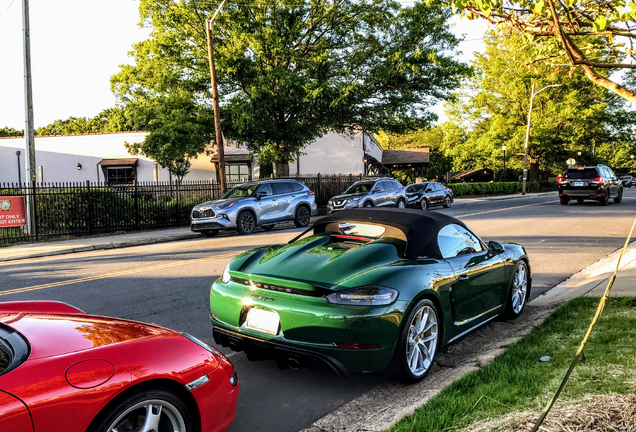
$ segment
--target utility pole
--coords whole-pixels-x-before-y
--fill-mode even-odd
[[[217,79],[216,73],[211,30],[212,30],[212,22],[223,6],[226,0],[224,0],[215,13],[212,18],[206,19],[206,32],[209,55],[209,63],[210,67],[213,96],[213,102],[215,125],[215,131],[217,146],[217,150],[219,161],[219,174],[221,186],[221,192],[224,194],[227,190],[225,171],[224,148],[223,136],[222,134],[220,120]]]
[[[542,91],[548,88],[561,86],[561,84],[550,85],[546,86],[539,90],[535,94],[534,89],[535,87],[533,82],[532,84],[531,95],[530,102],[527,127],[525,141],[524,152],[523,175],[522,191],[522,195],[526,195],[527,188],[528,170],[527,168],[528,150],[530,131],[530,127],[532,118],[533,100],[536,95]]]
[[[30,41],[29,10],[28,0],[23,0],[23,29],[24,61],[24,80],[25,102],[25,132],[26,150],[25,154],[26,170],[26,180],[27,192],[30,185],[35,185],[36,175],[36,159],[34,137],[33,112],[31,69]],[[33,220],[34,210],[34,197],[35,191],[34,189],[27,193],[27,229],[29,236],[35,232],[35,221]]]

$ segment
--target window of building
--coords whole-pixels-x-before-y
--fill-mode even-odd
[[[134,167],[109,167],[105,169],[106,183],[109,185],[118,185],[133,184],[136,179],[135,176],[135,171]]]
[[[247,164],[228,164],[225,166],[226,174],[226,182],[241,182],[249,180],[249,173]]]

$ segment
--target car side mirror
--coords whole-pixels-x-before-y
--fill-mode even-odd
[[[432,192],[432,189],[429,188],[424,191],[427,193]]]
[[[372,193],[376,193],[380,191],[380,188],[374,188],[372,191]]]
[[[494,254],[499,254],[504,252],[505,248],[499,243],[494,241],[490,241],[488,244],[488,250]]]
[[[257,196],[257,200],[262,200],[260,199],[264,197],[268,195],[267,194],[265,191],[261,191],[259,192],[258,192]]]

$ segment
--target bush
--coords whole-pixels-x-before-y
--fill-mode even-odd
[[[512,194],[521,192],[522,188],[522,182],[494,182],[492,183],[457,183],[449,184],[448,187],[452,189],[455,197],[469,196],[474,195],[493,195]],[[527,185],[527,192],[537,192],[541,189],[541,184],[537,182],[529,182]]]

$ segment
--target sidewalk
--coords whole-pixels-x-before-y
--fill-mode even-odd
[[[178,228],[121,234],[117,234],[95,237],[18,245],[0,248],[0,262],[42,257],[97,250],[120,248],[156,243],[161,243],[196,238],[201,238],[201,234],[192,232],[189,227]],[[516,198],[526,198],[553,194],[557,192],[529,194],[524,196],[518,194],[476,198],[459,198],[454,201],[453,206],[459,206],[484,202],[504,200]]]
[[[621,251],[620,249],[590,265],[536,298],[530,303],[534,306],[552,306],[582,295],[599,297],[603,295],[609,280],[615,270]],[[621,262],[618,272],[609,297],[628,296],[636,296],[636,241],[629,244]]]

